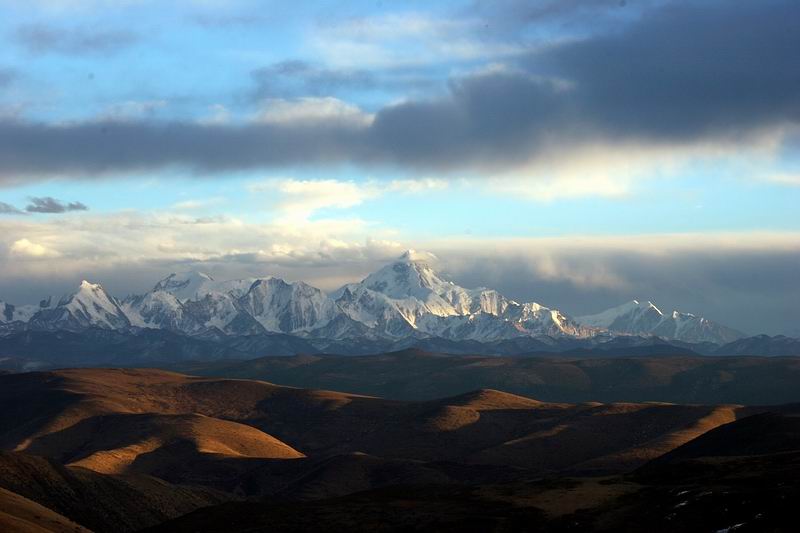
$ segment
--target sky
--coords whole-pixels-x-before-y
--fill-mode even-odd
[[[480,0],[425,2],[152,0],[0,0],[0,300],[21,304],[72,291],[83,278],[100,283],[117,296],[143,291],[171,272],[197,269],[221,278],[274,275],[331,290],[358,279],[412,247],[435,253],[439,268],[465,287],[490,286],[519,301],[536,301],[574,315],[593,313],[635,298],[707,317],[748,333],[800,335],[800,6],[795,0]]]

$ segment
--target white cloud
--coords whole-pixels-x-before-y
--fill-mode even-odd
[[[172,209],[183,210],[195,210],[221,204],[227,200],[223,197],[209,197],[207,198],[190,199],[178,202],[172,205]]]
[[[327,208],[344,209],[358,205],[367,200],[378,196],[379,192],[370,186],[357,183],[353,181],[343,181],[331,179],[317,180],[298,180],[290,178],[270,179],[252,185],[248,188],[253,192],[269,192],[277,196],[276,206],[280,212],[280,219],[285,222],[295,222],[307,220],[317,211]]]
[[[476,19],[435,17],[422,13],[397,13],[330,21],[315,27],[310,38],[310,45],[329,65],[337,67],[378,68],[423,65],[457,61],[486,60],[512,56],[527,49],[518,43],[502,42],[476,38],[476,30],[481,27],[483,21]]]
[[[56,221],[0,220],[0,262],[5,290],[17,280],[29,284],[28,301],[22,300],[16,303],[27,303],[45,295],[37,287],[40,282],[52,285],[57,280],[70,280],[55,292],[70,290],[75,279],[87,278],[116,280],[122,295],[131,290],[125,276],[144,279],[146,287],[170,272],[194,267],[230,276],[277,275],[289,279],[302,279],[327,289],[335,289],[342,280],[350,281],[402,252],[401,244],[393,240],[393,231],[368,226],[360,219],[262,223],[230,218],[199,219],[178,213],[143,213],[121,212],[112,214],[97,214]]]
[[[365,112],[356,106],[333,97],[304,97],[292,99],[284,99],[280,98],[263,100],[262,109],[255,115],[255,121],[263,123],[286,124],[301,124],[305,122],[315,122],[334,121],[340,124],[349,124],[356,127],[365,127],[370,125],[374,119],[374,115]]]
[[[424,178],[418,179],[405,179],[393,180],[389,182],[387,187],[388,191],[410,194],[415,194],[439,190],[443,190],[449,187],[449,181],[442,179]]]
[[[276,196],[275,205],[280,212],[280,220],[286,222],[297,222],[307,220],[317,211],[328,208],[339,209],[346,209],[360,205],[367,201],[376,199],[388,193],[405,194],[419,194],[447,188],[449,184],[444,180],[428,178],[414,179],[400,179],[387,182],[372,180],[361,182],[330,179],[312,180],[299,180],[291,178],[274,178],[252,184],[247,188],[253,193],[270,193]]]
[[[10,251],[12,255],[33,258],[45,258],[56,257],[60,254],[54,250],[53,250],[35,242],[33,242],[26,238],[22,238],[13,242],[10,247]]]

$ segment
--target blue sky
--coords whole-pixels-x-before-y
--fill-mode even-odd
[[[42,291],[65,292],[84,276],[100,280],[121,293],[141,290],[169,271],[196,267],[224,276],[273,274],[305,279],[327,289],[357,278],[409,247],[433,249],[451,274],[476,284],[494,283],[517,299],[540,299],[576,314],[596,311],[636,296],[706,315],[744,329],[753,321],[730,309],[749,301],[761,330],[776,333],[800,331],[797,284],[790,274],[800,264],[800,134],[800,76],[792,68],[798,39],[786,26],[799,9],[790,1],[735,4],[716,1],[617,1],[279,2],[36,0],[28,2],[0,1],[0,290],[0,299],[24,303],[38,299]],[[720,257],[727,257],[724,278],[738,280],[722,287],[712,279]],[[643,270],[630,272],[616,263],[621,255]],[[53,199],[45,214],[32,199]],[[788,273],[759,281],[764,271]],[[686,272],[698,272],[697,281],[686,280]]]

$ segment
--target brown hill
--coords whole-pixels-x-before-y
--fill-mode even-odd
[[[138,530],[184,514],[198,508],[222,502],[232,498],[209,490],[174,486],[156,478],[145,476],[112,476],[100,474],[81,468],[68,468],[46,459],[19,453],[0,452],[0,487],[33,501],[84,526],[99,532],[107,531],[122,532]]]
[[[130,531],[159,524],[162,531],[299,530],[397,531],[415,529],[466,531],[587,530],[632,531],[713,530],[735,525],[729,519],[755,520],[758,514],[774,513],[776,525],[785,523],[779,502],[800,497],[795,479],[800,470],[798,429],[795,407],[772,409],[726,405],[678,405],[666,403],[549,403],[491,389],[480,389],[443,399],[408,402],[319,390],[305,390],[248,380],[192,377],[158,370],[81,369],[0,376],[0,444],[7,449],[44,454],[48,459],[17,452],[0,452],[0,487],[97,531]],[[562,477],[623,472],[649,463],[631,476],[606,479]],[[267,498],[263,501],[236,502],[240,497]],[[704,487],[719,487],[709,501]]]
[[[711,457],[734,457],[773,454],[800,451],[800,408],[784,407],[777,411],[758,414],[717,427],[678,447],[675,447],[652,463],[655,465],[665,465],[688,460]]]
[[[604,478],[549,478],[525,482],[487,483],[470,487],[437,484],[432,478],[430,484],[397,486],[357,492],[346,496],[302,502],[236,502],[201,509],[151,529],[156,532],[221,531],[236,530],[281,532],[312,530],[317,531],[390,532],[413,531],[531,531],[552,532],[575,531],[670,533],[676,531],[796,532],[796,505],[800,500],[800,430],[794,408],[779,408],[776,412],[755,415],[718,427],[627,476]]]
[[[172,415],[150,414],[117,414],[90,417],[59,431],[47,434],[30,441],[25,448],[25,452],[56,458],[62,463],[86,468],[103,473],[149,473],[169,470],[184,462],[206,454],[218,457],[284,459],[299,458],[303,455],[280,441],[250,426],[194,414]]]
[[[0,531],[20,533],[89,533],[89,530],[37,503],[0,487]]]

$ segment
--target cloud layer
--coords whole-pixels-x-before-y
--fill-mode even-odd
[[[800,49],[800,34],[793,23],[800,15],[800,6],[792,1],[769,0],[732,7],[722,2],[676,2],[651,11],[617,31],[531,50],[506,66],[453,78],[447,95],[386,105],[374,114],[374,120],[355,121],[341,114],[319,114],[299,121],[248,121],[231,124],[201,124],[190,121],[93,121],[60,125],[6,120],[0,124],[0,173],[7,181],[45,176],[94,176],[180,166],[201,172],[335,163],[449,171],[501,172],[526,164],[556,149],[569,158],[570,149],[588,144],[681,145],[722,142],[744,147],[768,133],[776,137],[800,123],[800,69],[796,69],[796,50]],[[340,84],[369,83],[368,75],[350,70],[331,71],[297,61],[276,64],[260,72],[262,91],[280,93],[274,86],[288,77],[320,94]]]

